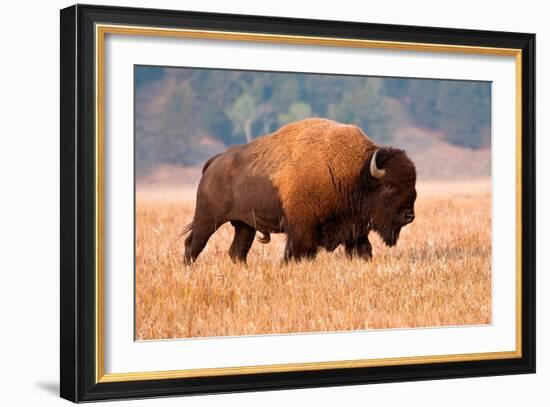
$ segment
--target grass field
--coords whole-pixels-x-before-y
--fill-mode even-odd
[[[491,322],[491,194],[489,180],[467,182],[429,183],[419,184],[415,221],[403,229],[397,247],[386,248],[375,234],[370,234],[374,255],[372,262],[347,259],[340,247],[333,253],[322,252],[311,262],[285,264],[281,261],[284,243],[283,235],[272,235],[272,243],[265,245],[255,242],[248,256],[248,266],[234,265],[227,254],[233,235],[232,227],[226,224],[216,232],[195,264],[185,267],[182,262],[184,238],[178,239],[180,230],[193,218],[194,188],[138,187],[136,211],[136,336],[138,340],[287,333],[486,324]]]

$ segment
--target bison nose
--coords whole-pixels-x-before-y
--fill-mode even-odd
[[[410,223],[415,220],[415,216],[414,212],[408,212],[405,214],[405,218],[409,224]]]

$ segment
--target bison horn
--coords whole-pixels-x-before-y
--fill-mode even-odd
[[[385,175],[385,171],[384,169],[380,169],[377,167],[376,158],[378,150],[376,150],[373,155],[370,164],[370,171],[371,175],[375,178],[380,178],[384,176]]]

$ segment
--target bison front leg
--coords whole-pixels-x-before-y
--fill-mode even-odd
[[[370,260],[372,257],[372,247],[370,241],[368,240],[368,236],[362,236],[354,241],[345,243],[345,251],[348,257],[352,258],[357,257],[361,258],[365,260]]]
[[[292,260],[296,261],[313,259],[316,255],[318,251],[318,246],[311,233],[307,233],[306,231],[301,231],[297,233],[288,233],[284,254],[284,258],[285,262]]]
[[[232,243],[230,247],[229,252],[230,257],[234,263],[241,262],[246,263],[247,255],[250,249],[254,239],[256,233],[255,229],[244,223],[239,221],[232,221],[231,223],[235,229],[235,235]]]

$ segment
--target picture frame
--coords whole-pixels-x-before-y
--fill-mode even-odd
[[[530,373],[535,373],[535,38],[534,34],[330,21],[131,8],[75,5],[60,11],[60,96],[61,216],[60,319],[60,392],[62,397],[73,402],[314,387]],[[196,39],[206,41],[251,43],[260,48],[266,44],[286,44],[332,48],[385,50],[395,52],[418,52],[457,55],[487,55],[512,57],[515,62],[515,200],[516,220],[510,220],[515,230],[516,253],[515,268],[515,350],[507,351],[326,361],[193,369],[109,372],[105,370],[107,324],[105,320],[110,302],[105,300],[106,223],[105,214],[109,202],[104,195],[107,172],[115,166],[117,158],[105,153],[105,119],[108,106],[105,101],[106,52],[105,41],[107,35],[136,36],[175,40]]]

